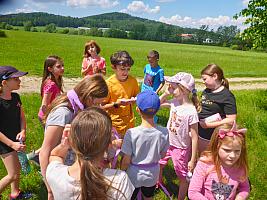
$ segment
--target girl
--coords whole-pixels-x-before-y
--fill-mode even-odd
[[[103,110],[96,107],[92,107],[79,113],[75,118],[71,124],[71,129],[68,125],[64,131],[63,142],[51,151],[50,162],[48,166],[46,176],[49,184],[53,192],[55,200],[68,199],[79,199],[83,200],[96,199],[110,199],[125,200],[130,199],[134,189],[126,173],[122,171],[113,169],[103,168],[103,164],[104,152],[107,151],[108,147],[111,142],[111,136],[112,124],[109,115]],[[64,165],[63,163],[70,145],[74,151],[77,159],[73,165],[69,166]]]
[[[45,110],[46,112],[47,108],[55,98],[63,92],[63,82],[62,78],[64,71],[64,64],[61,58],[57,56],[48,56],[45,61],[44,64],[43,76],[42,80],[41,89],[41,93],[42,101],[40,109],[38,116],[41,121],[43,121]]]
[[[184,72],[181,72],[170,78],[164,78],[168,84],[168,86],[165,91],[160,98],[162,107],[166,107],[170,108],[170,115],[167,127],[169,131],[169,135],[170,147],[164,159],[161,159],[159,163],[161,164],[161,171],[159,180],[161,183],[162,171],[163,166],[167,165],[168,160],[171,156],[173,162],[175,171],[180,181],[178,199],[184,199],[187,193],[188,185],[186,178],[187,173],[192,171],[195,165],[197,157],[198,127],[197,129],[198,120],[199,122],[196,108],[198,107],[198,102],[196,92],[194,79],[192,75]],[[173,99],[167,101],[167,97],[172,95]],[[192,92],[192,100],[189,99]],[[192,101],[194,104],[193,106]]]
[[[57,56],[48,56],[45,61],[44,64],[43,76],[42,80],[41,89],[41,93],[42,101],[41,106],[39,110],[38,117],[43,126],[44,126],[44,114],[46,111],[48,107],[55,98],[63,92],[63,88],[62,87],[63,83],[62,76],[64,72],[64,66],[63,62],[61,58]],[[30,160],[34,161],[35,164],[39,165],[39,155],[40,149],[36,150],[33,150],[31,153],[27,154],[27,158]]]
[[[201,107],[201,111],[199,114],[199,118],[200,120],[198,128],[199,128],[199,153],[203,152],[207,147],[213,132],[215,128],[226,123],[232,123],[236,118],[237,111],[236,106],[236,101],[234,96],[229,90],[229,84],[227,80],[224,76],[222,69],[218,65],[212,64],[208,64],[201,72],[201,76],[204,83],[206,87],[202,94]],[[219,117],[212,118],[217,115]]]
[[[209,146],[208,150],[203,152],[196,166],[189,188],[189,199],[194,200],[210,199],[223,200],[227,199],[232,200],[244,200],[248,198],[249,192],[248,169],[246,148],[245,135],[246,129],[236,129],[235,120],[231,129],[228,125],[218,127],[213,134]]]
[[[25,141],[26,137],[26,122],[25,117],[22,106],[22,103],[18,94],[11,91],[15,90],[19,90],[21,82],[19,78],[29,73],[19,71],[15,68],[10,66],[1,66],[0,69],[0,155],[8,174],[0,180],[0,200],[1,198],[1,194],[6,187],[11,184],[11,190],[10,199],[30,198],[31,194],[22,192],[19,188],[20,166],[17,151],[25,151],[26,146],[24,144],[20,144],[19,140]]]
[[[106,63],[104,58],[99,56],[98,54],[99,54],[101,50],[98,44],[93,40],[91,40],[85,44],[84,54],[84,58],[83,59],[81,73],[83,76],[92,75],[97,73],[101,73],[104,75],[106,75]]]
[[[45,131],[44,138],[39,157],[40,161],[41,171],[44,178],[46,171],[51,150],[60,143],[62,135],[63,130],[66,124],[69,124],[72,120],[74,116],[79,110],[83,110],[85,107],[89,107],[93,105],[97,105],[101,103],[103,98],[107,96],[108,92],[108,88],[106,83],[104,79],[101,75],[96,75],[84,78],[81,82],[76,85],[74,89],[69,91],[67,94],[65,93],[61,95],[53,101],[51,105],[48,109],[44,118],[45,122]],[[65,161],[69,165],[73,163],[74,159],[73,154],[69,153]],[[48,185],[48,199],[53,199],[53,195]]]

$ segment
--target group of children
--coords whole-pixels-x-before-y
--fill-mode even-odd
[[[245,134],[246,129],[238,129],[236,123],[236,104],[234,95],[229,91],[229,85],[220,67],[214,64],[207,65],[201,72],[201,77],[206,87],[202,94],[202,100],[198,101],[194,78],[190,73],[180,72],[173,76],[169,77],[164,76],[164,70],[158,65],[159,53],[153,49],[147,56],[149,64],[145,65],[144,76],[140,94],[137,80],[128,73],[135,62],[127,51],[118,51],[111,55],[110,60],[114,73],[105,81],[106,68],[105,59],[99,56],[100,47],[94,40],[85,44],[84,56],[81,73],[85,77],[70,91],[63,93],[62,84],[62,78],[64,71],[63,60],[56,56],[50,56],[45,60],[43,78],[41,86],[42,102],[38,116],[44,128],[44,138],[41,148],[35,151],[30,159],[37,156],[40,160],[41,172],[48,190],[48,199],[135,199],[141,196],[145,199],[152,199],[157,185],[162,185],[162,172],[169,159],[172,159],[175,172],[179,180],[179,188],[178,199],[185,199],[188,193],[189,199],[247,199],[249,194],[248,169],[246,154]],[[5,177],[0,180],[0,193],[11,183],[11,190],[10,199],[20,199],[27,198],[29,194],[19,190],[19,176],[20,165],[18,160],[17,151],[25,151],[26,145],[18,143],[18,139],[26,140],[26,123],[19,95],[11,92],[20,88],[20,77],[27,74],[12,67],[2,66],[0,70],[0,154],[8,173]],[[166,107],[170,109],[169,119],[166,127],[159,126],[155,119],[156,114],[161,107]],[[120,169],[110,169],[110,163],[116,159],[119,150],[121,157]],[[141,117],[141,124],[135,128],[134,103],[137,112]],[[190,183],[187,181],[188,173],[194,173]],[[158,96],[164,84],[166,84],[164,91]],[[108,153],[112,154],[111,158],[106,159]]]

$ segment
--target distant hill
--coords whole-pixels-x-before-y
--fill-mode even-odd
[[[64,16],[57,15],[41,12],[35,12],[33,13],[20,13],[16,14],[0,15],[0,22],[5,22],[11,25],[16,26],[23,26],[23,23],[30,21],[32,22],[34,26],[44,26],[48,24],[53,23],[59,27],[72,27],[76,28],[80,26],[88,27],[107,28],[113,28],[122,30],[127,31],[133,31],[137,26],[144,27],[148,30],[150,29],[154,30],[160,26],[164,29],[171,29],[178,33],[193,33],[198,29],[184,28],[172,25],[170,25],[160,22],[132,16],[128,14],[116,12],[108,13],[80,18],[76,17]]]

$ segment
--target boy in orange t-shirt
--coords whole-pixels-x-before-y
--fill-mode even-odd
[[[133,76],[129,75],[129,72],[134,62],[133,60],[127,51],[119,51],[111,55],[110,59],[112,66],[113,71],[114,69],[114,74],[107,79],[107,84],[109,89],[109,93],[107,97],[104,101],[103,108],[107,110],[112,120],[112,124],[120,135],[123,138],[127,130],[134,127],[134,121],[133,103],[135,102],[135,98],[139,92],[139,87],[137,81]]]

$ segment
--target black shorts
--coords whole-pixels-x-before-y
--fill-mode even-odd
[[[156,185],[155,185],[151,187],[147,187],[141,186],[143,187],[135,188],[135,189],[132,195],[131,200],[135,200],[137,197],[138,193],[140,190],[140,188],[142,193],[145,197],[150,198],[148,197],[152,197],[154,196],[155,188],[156,190]]]
[[[1,142],[0,143],[0,155],[12,152],[13,151],[15,150],[5,144]]]

